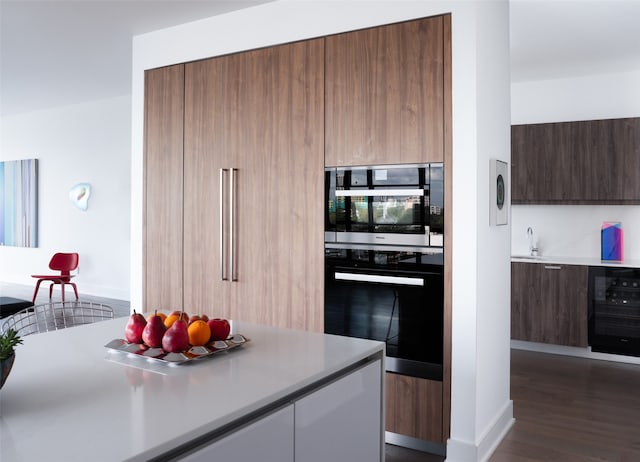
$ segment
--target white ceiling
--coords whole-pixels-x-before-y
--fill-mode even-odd
[[[135,35],[267,2],[272,0],[0,0],[0,115],[8,115],[129,94],[131,81],[131,37]],[[511,43],[512,81],[551,79],[559,77],[640,69],[640,0],[511,0]]]
[[[131,94],[132,36],[268,2],[273,0],[0,0],[0,116]]]
[[[549,79],[592,74],[601,74],[640,69],[640,0],[510,0],[510,14],[511,78],[512,82]]]

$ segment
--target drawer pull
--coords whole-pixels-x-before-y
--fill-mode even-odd
[[[544,268],[550,270],[561,270],[562,268],[561,266],[549,265],[545,265]]]

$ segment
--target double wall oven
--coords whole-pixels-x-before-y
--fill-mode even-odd
[[[386,342],[387,371],[436,380],[442,380],[443,345],[444,251],[444,224],[443,165],[439,163],[426,164],[337,168],[327,168],[325,172],[325,333],[336,334],[377,340]]]

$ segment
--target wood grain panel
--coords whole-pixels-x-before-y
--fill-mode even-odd
[[[452,61],[451,38],[451,15],[444,15],[443,20],[443,28],[444,86],[444,173],[445,177],[444,192],[445,215],[444,242],[444,284],[443,367],[442,399],[443,403],[442,419],[442,441],[446,441],[450,435],[451,386],[452,308],[452,255],[453,249],[452,228],[453,202],[452,187],[453,183],[452,118]]]
[[[143,224],[144,242],[144,291],[143,307],[137,307],[148,311],[155,309],[166,310],[180,309],[182,305],[182,272],[183,160],[184,65],[177,65],[168,67],[145,71],[144,173],[145,171]]]
[[[229,145],[230,130],[228,121],[230,112],[227,108],[234,104],[233,81],[235,76],[227,71],[227,61],[223,59],[210,59],[187,64],[185,68],[185,161],[184,170],[185,186],[184,209],[184,267],[185,309],[191,312],[198,312],[217,317],[230,317],[228,298],[228,284],[223,284],[221,270],[220,235],[220,169],[234,165],[234,154]],[[227,201],[229,188],[225,187],[223,200]],[[228,173],[224,180],[227,187]],[[226,255],[223,263],[227,263]]]
[[[545,164],[545,153],[549,145],[551,136],[541,125],[514,125],[511,129],[512,191],[512,203],[524,203],[534,200],[546,200],[548,196],[548,183]]]
[[[627,118],[523,125],[512,126],[512,202],[516,204],[522,203],[577,204],[640,204],[640,118]]]
[[[586,347],[588,343],[587,308],[588,268],[584,266],[564,265],[549,265],[534,263],[512,263],[511,339],[563,345]]]
[[[640,201],[640,189],[638,185],[640,178],[640,118],[625,118],[588,121],[578,124],[588,126],[591,133],[591,151],[592,163],[591,180],[596,186],[594,193],[594,199],[602,201],[610,198],[614,198],[626,201]]]
[[[380,164],[443,161],[443,107],[444,103],[443,72],[443,17],[429,18],[330,36],[326,40],[326,82],[325,105],[326,112],[325,161],[327,166]]]
[[[323,74],[324,40],[316,40],[275,47],[250,53],[243,62],[245,68],[239,72],[247,77],[242,93],[247,111],[240,117],[244,122],[240,150],[243,154],[238,181],[238,246],[237,250],[239,278],[236,288],[240,318],[267,324],[320,331],[324,330],[323,313],[323,257],[323,142]]]
[[[185,283],[191,286],[185,295],[200,305],[218,302],[211,309],[237,320],[323,331],[323,203],[321,199],[323,192],[323,72],[324,40],[318,39],[236,54],[189,64],[187,68],[187,127],[186,154],[193,162],[186,166],[187,177],[186,196],[194,198],[194,204],[185,210],[186,220],[193,228],[192,236],[185,234]],[[238,280],[234,282],[219,282],[219,168],[237,168],[235,199],[236,218],[233,251]],[[226,251],[232,249],[228,238],[223,234]]]
[[[624,118],[613,121],[615,134],[613,139],[620,140],[619,149],[622,153],[624,169],[621,176],[618,180],[623,187],[622,193],[622,200],[636,203],[640,203],[640,118]]]
[[[424,440],[441,443],[445,442],[442,429],[442,382],[429,380],[390,373],[386,373],[386,430],[392,432]]]

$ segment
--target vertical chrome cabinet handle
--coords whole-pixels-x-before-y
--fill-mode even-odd
[[[237,276],[234,247],[235,245],[235,217],[236,213],[235,194],[235,189],[236,177],[238,169],[234,168],[230,168],[230,187],[229,192],[230,196],[229,223],[229,259],[231,267],[231,281],[237,281]]]
[[[219,211],[220,215],[219,218],[219,259],[220,277],[222,281],[228,280],[228,276],[225,271],[226,267],[225,262],[224,241],[225,219],[224,194],[224,177],[228,169],[220,168],[219,175]]]

